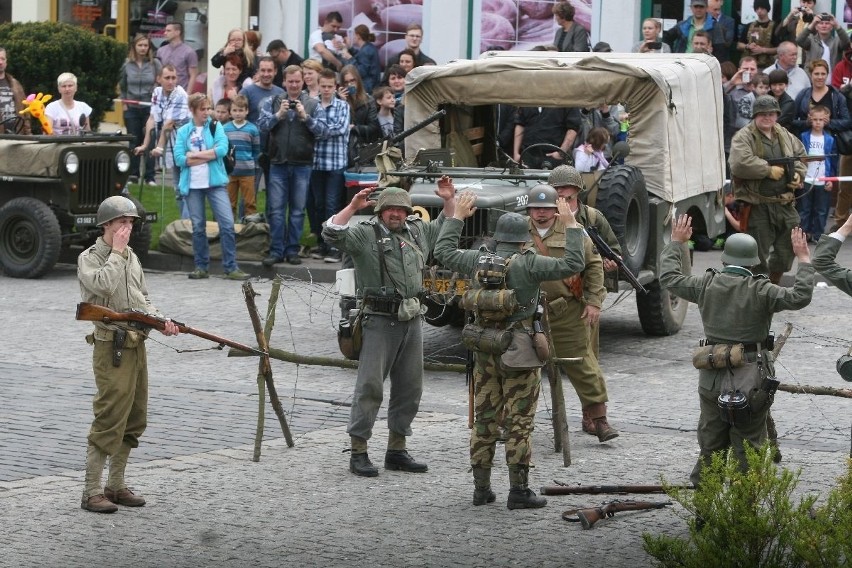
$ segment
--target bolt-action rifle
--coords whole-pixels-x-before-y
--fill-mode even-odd
[[[612,518],[618,512],[657,509],[663,508],[673,504],[669,502],[623,501],[613,501],[600,506],[582,509],[576,509],[568,510],[562,513],[562,519],[571,522],[580,522],[583,529],[587,530],[593,528],[598,521],[606,517]]]
[[[542,495],[562,495],[585,494],[639,494],[664,493],[669,489],[694,489],[693,485],[597,485],[573,486],[555,481],[558,484],[554,486],[543,486],[540,491]]]
[[[603,239],[595,227],[590,225],[584,229],[591,239],[595,247],[600,255],[616,263],[619,269],[625,277],[636,290],[641,292],[647,295],[647,291],[618,255],[611,248]]]
[[[142,328],[150,328],[161,330],[165,328],[166,319],[153,316],[137,310],[118,312],[99,305],[88,303],[77,303],[76,320],[87,321],[99,321],[106,324],[122,322],[128,323],[131,327]],[[180,332],[197,336],[218,343],[221,350],[226,345],[235,349],[261,356],[265,356],[264,352],[244,344],[190,327],[177,321],[171,320],[178,328]]]

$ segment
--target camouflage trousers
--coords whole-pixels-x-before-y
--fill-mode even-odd
[[[510,370],[503,366],[498,355],[475,352],[474,383],[474,403],[475,417],[470,444],[471,466],[476,467],[492,468],[496,445],[500,432],[498,417],[503,416],[507,437],[505,444],[506,464],[511,465],[529,465],[531,456],[531,437],[540,389],[540,369]]]

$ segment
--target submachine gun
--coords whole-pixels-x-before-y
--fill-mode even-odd
[[[363,166],[372,165],[377,156],[386,148],[390,148],[411,135],[444,116],[447,112],[443,109],[437,111],[421,121],[396,135],[374,143],[368,144],[359,149],[356,161],[356,166]]]
[[[775,158],[767,158],[765,159],[769,164],[783,167],[785,172],[785,180],[788,184],[794,181],[795,167],[795,162],[800,161],[806,164],[812,162],[816,162],[823,161],[829,158],[838,156],[836,154],[831,154],[827,155],[810,155],[793,157]]]

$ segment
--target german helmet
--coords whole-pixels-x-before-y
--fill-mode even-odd
[[[736,233],[727,238],[721,258],[722,262],[729,265],[734,265],[742,267],[750,267],[759,264],[758,251],[758,246],[756,240],[750,235],[743,233]]]
[[[512,212],[503,214],[497,221],[494,238],[497,242],[518,243],[524,243],[530,240],[528,218],[517,213]]]
[[[382,190],[373,211],[377,214],[391,207],[400,207],[405,209],[409,215],[413,214],[412,204],[410,194],[403,189],[396,187],[387,187]]]

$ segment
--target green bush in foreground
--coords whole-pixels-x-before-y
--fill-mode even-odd
[[[772,449],[766,445],[758,450],[746,447],[749,471],[742,473],[732,452],[719,452],[702,474],[702,484],[696,491],[670,490],[671,497],[683,506],[689,515],[689,536],[685,538],[643,534],[644,548],[663,567],[727,568],[824,567],[846,566],[852,555],[852,460],[847,465],[847,472],[830,492],[822,506],[816,507],[817,496],[806,496],[793,503],[790,496],[799,481],[799,473],[779,468],[772,462]],[[695,518],[699,514],[706,522],[700,530],[696,527]]]

